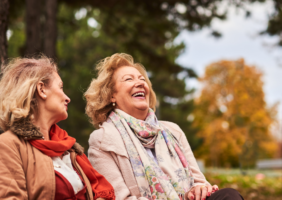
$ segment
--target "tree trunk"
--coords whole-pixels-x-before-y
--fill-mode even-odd
[[[41,32],[40,19],[41,7],[40,0],[26,0],[26,54],[28,55],[35,54],[41,52]]]
[[[56,47],[57,29],[56,19],[57,13],[57,0],[47,0],[46,3],[46,16],[45,27],[44,48],[44,52],[48,57],[55,58],[56,54]]]
[[[8,25],[8,21],[9,7],[9,0],[0,0],[0,64],[4,62],[4,61],[7,57],[7,38],[6,34]]]

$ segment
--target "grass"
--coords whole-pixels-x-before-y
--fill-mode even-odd
[[[205,173],[206,178],[211,184],[215,184],[219,186],[219,188],[233,188],[239,191],[245,200],[282,200],[282,170],[270,170],[264,171],[260,170],[249,170],[243,173],[247,175],[243,175],[239,170],[230,169],[232,170],[220,169],[207,169]]]

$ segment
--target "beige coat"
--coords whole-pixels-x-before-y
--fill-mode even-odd
[[[105,122],[100,127],[100,129],[96,130],[90,135],[89,144],[89,148],[88,153],[89,159],[95,169],[107,179],[111,183],[114,188],[117,200],[135,200],[137,199],[142,200],[146,200],[146,198],[142,197],[138,188],[129,159],[127,151],[120,134],[113,124]],[[188,142],[185,135],[178,125],[170,122],[160,121],[166,128],[168,128],[171,132],[182,145],[184,149],[184,152],[188,158],[195,182],[194,186],[199,185],[209,184],[206,180],[204,176],[201,172],[198,166],[192,151]]]
[[[19,199],[22,200],[53,200],[55,197],[55,174],[52,159],[34,147],[27,141],[27,137],[18,136],[10,131],[8,131],[0,135],[0,147],[1,151],[0,156],[0,199],[11,200]],[[74,166],[81,174],[86,184],[88,199],[93,199],[93,194],[90,183],[86,176],[76,161],[76,154],[73,150],[71,153],[71,159]]]

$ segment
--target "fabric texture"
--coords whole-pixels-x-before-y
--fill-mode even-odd
[[[45,154],[51,157],[61,156],[63,154],[68,150],[75,144],[76,140],[75,138],[69,136],[66,131],[65,131],[55,124],[55,125],[52,126],[49,133],[50,140],[49,141],[43,140],[30,140],[30,143],[35,147],[41,151]]]
[[[79,178],[82,182],[83,183],[83,187],[80,191],[75,194],[74,188],[66,178],[66,177],[57,171],[55,171],[56,185],[56,189],[55,198],[54,200],[70,199],[75,200],[87,200],[87,199],[86,195],[87,191],[85,184],[82,177],[79,174],[79,170],[78,172],[74,167],[74,172],[78,174],[79,176]]]
[[[91,163],[98,172],[105,176],[105,177],[113,186],[115,191],[116,199],[119,200],[142,200],[147,198],[142,197],[131,165],[129,156],[121,135],[115,126],[112,122],[105,122],[99,127],[101,128],[96,130],[90,135],[89,142],[89,148],[88,153],[89,159]],[[194,181],[193,187],[199,185],[210,185],[206,180],[204,176],[201,172],[198,166],[192,151],[184,133],[177,124],[170,122],[163,121],[159,121],[160,124],[168,129],[173,135],[178,142],[183,148],[183,152],[186,156],[190,165],[191,170],[193,175]],[[132,132],[130,127],[125,122],[126,130]]]
[[[139,189],[141,192],[141,196],[151,199],[173,199],[178,200],[179,196],[183,198],[185,194],[193,186],[193,177],[186,158],[183,153],[182,147],[178,143],[170,132],[159,124],[154,112],[150,109],[146,118],[145,121],[137,119],[118,109],[117,109],[109,115],[109,120],[111,120],[119,131],[125,144]],[[156,156],[158,160],[158,164],[150,157],[144,147],[149,148],[154,148],[156,151]],[[135,134],[130,134],[133,132],[127,131],[123,123],[123,119],[128,124]]]
[[[59,157],[52,157],[53,164],[55,172],[60,174],[64,176],[64,177],[71,186],[72,187],[75,194],[76,194],[84,188],[84,184],[83,184],[81,179],[78,174],[74,169],[72,165],[70,157],[70,153],[68,153],[62,157],[62,159]],[[56,185],[58,184],[56,181]],[[57,191],[56,192],[57,194]]]
[[[209,197],[207,197],[207,200],[244,200],[244,199],[237,190],[230,188],[223,188],[225,189],[221,189],[216,192]]]
[[[50,200],[55,198],[56,188],[56,183],[54,169],[52,159],[30,144],[30,142],[24,138],[28,137],[29,133],[21,132],[21,130],[26,130],[26,124],[22,124],[22,126],[13,127],[14,133],[10,130],[5,132],[0,135],[0,148],[2,152],[0,155],[0,183],[1,187],[0,192],[0,199],[10,199],[33,200],[41,199],[44,200]],[[76,161],[77,153],[81,154],[82,148],[77,142],[69,151],[71,155],[71,161],[76,170],[83,179],[86,185],[87,193],[87,199],[93,199],[93,193],[90,182]],[[20,132],[23,134],[18,134]],[[36,138],[32,136],[31,138]]]
[[[58,156],[62,155],[62,154],[73,146],[76,140],[68,135],[67,132],[55,124],[50,128],[50,141],[40,140],[30,140],[30,143],[45,154],[51,157]],[[114,190],[110,183],[100,174],[92,167],[90,163],[85,154],[76,156],[76,160],[91,183],[92,189],[95,195],[95,199],[100,197],[107,199],[115,199]]]
[[[6,131],[0,135],[0,147],[1,151],[0,158],[0,187],[1,185],[0,194],[0,199],[5,199],[10,200],[14,199],[27,200],[36,200],[40,199],[45,200],[50,200],[55,198],[55,175],[53,166],[52,159],[34,147],[27,141],[22,138],[17,136],[11,131]]]

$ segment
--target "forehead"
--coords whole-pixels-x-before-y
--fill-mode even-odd
[[[129,66],[123,66],[125,67],[121,67],[116,70],[114,74],[114,76],[122,78],[120,77],[123,77],[125,75],[135,75],[133,76],[138,75],[136,76],[142,75],[136,68]]]
[[[53,76],[53,81],[58,83],[62,82],[61,78],[58,73],[54,72],[53,71],[52,78]]]

